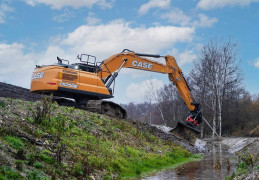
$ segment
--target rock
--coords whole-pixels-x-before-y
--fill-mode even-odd
[[[199,148],[200,152],[207,152],[208,150],[207,146],[207,142],[203,141],[200,139],[196,139],[194,147],[195,146],[198,150]]]

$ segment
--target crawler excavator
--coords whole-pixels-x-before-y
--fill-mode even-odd
[[[116,54],[106,59],[100,63],[96,62],[96,57],[91,55],[85,54],[78,55],[79,63],[70,64],[69,61],[57,57],[58,63],[53,65],[49,65],[37,66],[32,74],[31,87],[30,91],[33,93],[48,94],[52,94],[56,99],[59,104],[79,107],[87,110],[122,118],[126,118],[126,111],[118,105],[110,101],[101,100],[112,98],[114,91],[111,87],[122,68],[130,68],[166,74],[169,76],[169,80],[175,85],[190,111],[185,122],[178,122],[177,126],[173,130],[174,133],[190,141],[194,135],[197,135],[201,132],[196,128],[202,121],[202,117],[200,104],[194,101],[194,99],[191,94],[191,91],[181,69],[179,67],[174,57],[169,55],[165,56],[137,53],[128,49],[124,49],[121,53]],[[165,64],[160,63],[150,59],[148,57],[165,59]],[[68,101],[67,98],[73,99]]]

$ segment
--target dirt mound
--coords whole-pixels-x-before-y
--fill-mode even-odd
[[[0,83],[0,97],[10,98],[21,99],[29,101],[36,101],[40,100],[43,96],[42,95],[34,94],[30,93],[30,90],[28,89],[13,85],[1,82]]]

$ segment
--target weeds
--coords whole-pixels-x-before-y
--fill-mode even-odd
[[[5,102],[4,103],[1,99],[0,102],[0,108],[5,108],[6,107]]]
[[[14,170],[9,167],[5,166],[4,166],[0,168],[0,179],[25,179],[24,177],[19,174],[20,173]]]
[[[45,120],[49,120],[50,118],[51,112],[52,102],[50,97],[47,97],[42,100],[41,101],[41,102],[36,104],[36,108],[35,108],[36,110],[32,115],[35,123],[38,124],[43,124],[41,123]]]
[[[33,165],[34,167],[38,169],[42,169],[43,167],[43,165],[39,162],[35,162]]]
[[[88,113],[84,111],[68,107],[60,107],[49,99],[45,99],[38,103],[23,103],[29,107],[24,109],[20,108],[21,102],[12,101],[14,106],[18,103],[17,108],[26,113],[20,113],[21,115],[25,114],[27,117],[19,131],[25,132],[28,136],[39,138],[36,140],[45,144],[39,147],[34,144],[19,138],[15,136],[5,129],[0,128],[0,134],[3,134],[3,140],[11,147],[18,150],[22,149],[24,157],[14,161],[15,167],[22,172],[26,179],[46,179],[50,178],[46,174],[50,175],[54,179],[85,179],[96,171],[100,172],[104,175],[103,179],[118,179],[126,177],[133,177],[152,170],[167,167],[179,162],[185,161],[196,156],[192,156],[189,152],[177,146],[173,146],[171,142],[166,142],[159,139],[140,125],[137,125],[137,129],[130,123],[125,121],[113,120],[95,113]],[[10,169],[4,173],[0,173],[0,178],[12,179],[8,173]],[[20,119],[13,119],[15,124]],[[17,177],[20,173],[13,170],[11,170],[17,173]],[[28,166],[30,170],[26,169]]]
[[[12,148],[17,149],[22,149],[24,148],[24,144],[22,140],[20,138],[12,136],[6,136],[4,139]]]
[[[247,166],[251,165],[253,167],[254,166],[253,157],[251,154],[246,151],[247,152],[243,152],[245,153],[239,155],[239,160],[243,161]]]

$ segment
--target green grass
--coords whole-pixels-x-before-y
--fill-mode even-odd
[[[19,179],[25,179],[24,177],[19,174],[19,172],[18,172],[15,170],[14,170],[7,166],[2,166],[4,167],[0,167],[0,180],[3,180],[1,179],[5,180],[14,179],[12,180]]]
[[[170,145],[160,141],[157,141],[156,137],[152,136],[143,140],[143,145],[153,146],[154,150],[160,149],[161,152],[166,149],[168,152],[160,154],[158,152],[146,152],[145,148],[137,145],[133,146],[125,145],[119,141],[125,141],[119,137],[116,139],[100,139],[79,129],[74,129],[70,132],[76,132],[77,136],[68,136],[63,138],[64,142],[67,146],[69,151],[74,154],[77,155],[76,162],[79,162],[73,168],[73,174],[81,175],[85,158],[87,158],[87,162],[90,167],[97,169],[105,169],[109,172],[117,173],[119,177],[131,177],[138,176],[139,174],[171,166],[180,162],[186,161],[191,158],[195,158],[192,154],[182,148],[175,146]],[[154,145],[152,143],[156,140],[158,144]],[[120,128],[126,128],[121,126],[124,123],[120,123]],[[87,152],[92,155],[87,156]],[[150,142],[145,141],[149,140]]]
[[[20,138],[13,136],[6,136],[4,139],[12,148],[17,149],[22,149],[24,148],[24,144],[22,140]]]
[[[0,100],[0,108],[5,108],[6,106],[4,102]]]
[[[38,162],[36,162],[32,165],[37,169],[42,169],[43,167],[42,163]]]
[[[193,155],[186,150],[168,141],[164,141],[159,139],[149,131],[145,131],[137,130],[136,127],[129,122],[121,120],[112,119],[106,116],[99,115],[95,113],[91,113],[73,108],[60,107],[56,104],[46,105],[45,108],[51,108],[46,111],[51,113],[43,116],[37,116],[36,107],[44,108],[41,104],[23,103],[30,108],[20,108],[21,102],[16,100],[12,105],[18,102],[17,111],[26,109],[29,113],[23,118],[27,120],[22,123],[19,123],[21,131],[25,132],[30,136],[40,141],[44,141],[44,146],[38,147],[34,144],[17,137],[6,134],[1,138],[10,146],[15,149],[24,149],[25,161],[16,161],[16,165],[20,165],[27,179],[45,179],[52,176],[62,179],[66,178],[71,179],[83,179],[92,174],[99,172],[103,175],[103,179],[110,179],[115,176],[119,179],[136,177],[140,175],[170,167],[188,161],[200,159],[202,155]],[[1,173],[0,178],[6,178],[8,173]],[[20,122],[16,118],[14,121]],[[36,117],[41,119],[35,120]],[[6,107],[8,111],[9,106]],[[29,167],[28,169],[23,169]]]
[[[52,164],[51,165],[55,164],[55,160],[50,156],[49,157],[48,153],[45,152],[44,154],[44,152],[39,154],[39,158],[44,162],[48,164]]]

